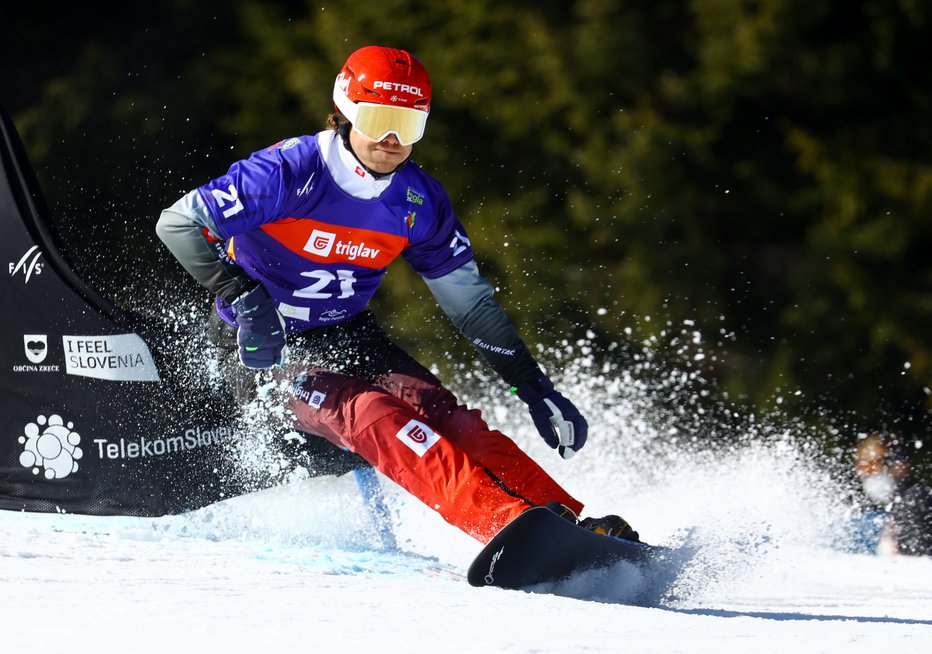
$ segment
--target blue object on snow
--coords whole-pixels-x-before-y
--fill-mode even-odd
[[[366,505],[369,509],[371,519],[381,543],[382,550],[397,550],[397,543],[393,532],[391,517],[384,499],[384,494],[375,469],[370,467],[355,469],[354,475],[361,494]]]

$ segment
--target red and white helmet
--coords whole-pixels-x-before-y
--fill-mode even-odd
[[[430,108],[431,88],[428,73],[424,65],[407,51],[379,46],[366,46],[352,53],[336,78],[332,97],[337,108],[350,122],[356,131],[374,141],[380,141],[393,133],[403,145],[410,145],[422,138]]]

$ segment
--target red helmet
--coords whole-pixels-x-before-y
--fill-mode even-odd
[[[336,78],[333,93],[334,102],[337,108],[352,124],[354,129],[368,138],[379,142],[393,132],[402,144],[409,145],[422,138],[431,100],[431,87],[427,69],[407,51],[378,46],[366,46],[352,53]]]

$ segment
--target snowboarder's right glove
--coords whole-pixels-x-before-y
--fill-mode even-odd
[[[518,397],[528,404],[533,421],[541,436],[550,447],[557,449],[561,457],[568,460],[584,445],[587,438],[588,425],[585,419],[571,402],[555,390],[551,381],[545,374],[522,383],[515,389]]]
[[[261,369],[283,364],[287,356],[286,335],[284,320],[264,286],[259,284],[235,299],[231,304],[237,325],[237,339],[240,359],[246,368]]]

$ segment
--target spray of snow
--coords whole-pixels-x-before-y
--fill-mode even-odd
[[[725,593],[792,547],[847,548],[853,510],[842,486],[839,463],[826,460],[806,428],[775,413],[765,417],[729,407],[703,373],[703,366],[714,356],[704,351],[702,335],[690,324],[639,341],[631,332],[624,343],[598,344],[594,334],[538,351],[561,392],[574,401],[591,424],[588,445],[574,458],[564,462],[539,439],[520,400],[501,392],[500,382],[480,367],[468,365],[453,373],[438,370],[466,404],[482,409],[488,421],[511,437],[586,506],[585,515],[621,514],[631,522],[645,541],[668,547],[679,556],[676,579],[659,579],[664,573],[622,568],[602,573],[601,583],[589,576],[539,590],[598,600],[689,606]],[[282,455],[277,445],[281,438],[305,438],[288,430],[288,418],[276,399],[285,389],[261,376],[257,397],[244,409],[230,453],[242,477],[280,482],[276,489],[203,509],[168,523],[174,532],[216,539],[257,539],[266,542],[360,552],[379,548],[378,537],[350,475],[329,482],[313,478]],[[477,544],[440,520],[438,516],[383,479],[394,529],[401,550],[462,570],[476,551]],[[221,388],[225,382],[219,367],[191,365],[191,379]],[[194,309],[172,314],[171,321],[187,333],[202,319]],[[211,351],[205,340],[202,352]]]
[[[543,444],[524,418],[522,404],[505,398],[492,404],[493,420],[586,505],[585,515],[621,514],[638,530],[645,541],[669,547],[678,555],[676,580],[661,579],[669,567],[642,578],[639,571],[624,568],[602,573],[601,584],[589,574],[557,589],[561,594],[592,599],[688,606],[728,593],[729,589],[795,547],[844,549],[850,546],[853,508],[843,484],[844,462],[827,460],[807,427],[778,415],[762,416],[740,411],[725,404],[695,362],[705,360],[701,336],[688,324],[662,344],[657,338],[645,339],[634,352],[616,344],[597,347],[591,337],[538,353],[548,363],[562,393],[573,400],[590,422],[590,435],[586,447],[570,461],[562,461]],[[488,406],[490,382],[485,394],[477,393],[467,401]],[[664,587],[662,598],[644,591]]]

